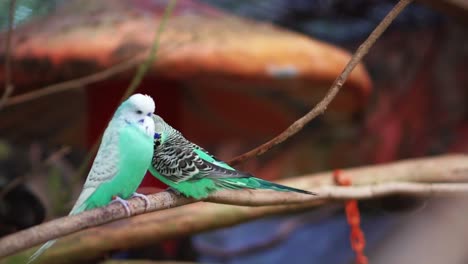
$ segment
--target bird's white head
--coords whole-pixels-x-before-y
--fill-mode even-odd
[[[141,94],[134,94],[127,99],[122,106],[121,110],[121,116],[126,123],[135,125],[139,128],[146,134],[151,137],[153,137],[154,131],[154,122],[152,116],[155,110],[155,104],[153,100],[150,96]]]

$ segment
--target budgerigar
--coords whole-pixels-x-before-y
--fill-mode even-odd
[[[315,194],[310,192],[274,183],[254,177],[250,174],[236,170],[224,162],[219,160],[197,145],[189,141],[178,131],[170,126],[159,116],[153,114],[153,119],[155,123],[154,148],[154,155],[149,170],[154,176],[177,192],[181,193],[186,196],[198,199],[204,198],[214,191],[225,189],[269,189],[279,191],[289,191],[307,194]]]
[[[155,105],[153,100],[150,96],[139,94],[134,94],[125,101],[119,106],[104,133],[99,149],[83,187],[82,191],[78,198],[69,215],[74,215],[87,210],[107,205],[112,201],[119,201],[125,208],[129,216],[130,210],[126,200],[132,196],[137,196],[143,198],[148,206],[150,201],[144,196],[135,192],[140,184],[150,164],[153,154],[154,123],[152,116],[155,109]],[[31,256],[28,263],[33,261],[46,250],[54,244],[55,240],[51,240],[46,243]]]

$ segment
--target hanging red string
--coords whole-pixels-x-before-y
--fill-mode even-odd
[[[368,260],[364,253],[365,243],[365,237],[360,226],[360,214],[357,202],[356,200],[348,200],[345,205],[345,209],[348,223],[350,225],[351,231],[350,238],[351,246],[356,255],[356,264],[368,264]],[[351,179],[345,175],[343,175],[341,170],[335,170],[333,174],[334,179],[337,184],[341,186],[351,186]]]

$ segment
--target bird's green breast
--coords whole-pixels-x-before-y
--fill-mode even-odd
[[[110,181],[102,184],[96,191],[90,199],[88,209],[91,207],[98,207],[106,205],[111,201],[113,196],[118,196],[124,199],[129,198],[136,190],[142,181],[150,163],[153,155],[153,139],[145,134],[133,125],[128,125],[119,132],[119,167],[117,175]]]

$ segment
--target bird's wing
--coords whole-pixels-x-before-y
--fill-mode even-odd
[[[215,163],[218,162],[214,157],[200,149],[187,148],[171,146],[161,146],[157,153],[156,157],[153,161],[153,166],[156,171],[169,180],[176,183],[198,179],[206,177],[209,178],[224,178],[228,177],[232,178],[237,177],[249,177],[250,175],[235,170],[230,167],[227,169]]]
[[[193,149],[196,154],[203,160],[212,164],[220,167],[225,169],[235,171],[235,169],[224,162],[225,161],[220,160],[201,147],[193,143],[192,142]]]
[[[98,151],[79,197],[78,198],[70,214],[73,214],[84,210],[85,202],[96,190],[102,183],[110,181],[118,172],[118,166],[120,157],[118,148],[119,138],[119,134],[117,129],[112,127],[108,127],[104,134]]]

